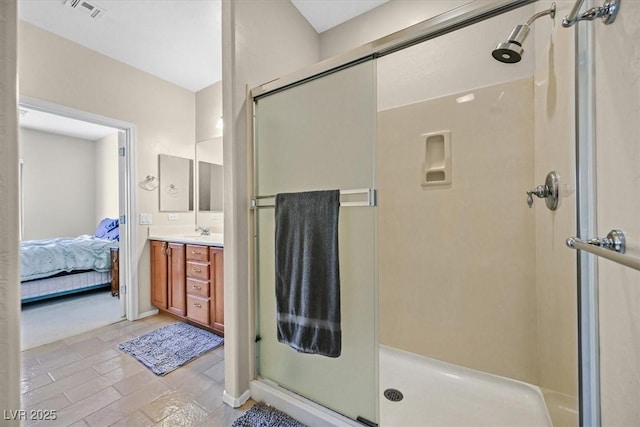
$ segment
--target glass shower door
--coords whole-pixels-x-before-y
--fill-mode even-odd
[[[597,219],[597,236],[604,237],[612,229],[622,230],[626,237],[626,255],[640,259],[640,194],[638,190],[640,154],[640,84],[638,62],[640,47],[640,3],[635,1],[622,1],[615,21],[610,26],[597,22],[581,22],[577,25],[591,26],[594,38],[595,138]],[[640,336],[640,272],[599,257],[597,257],[598,280],[601,426],[640,424]]]
[[[362,201],[375,186],[374,170],[376,103],[374,62],[368,61],[332,74],[259,98],[255,106],[255,144],[254,195],[260,198],[261,204],[273,204],[273,199],[263,197],[283,193],[322,190],[342,190],[339,214],[339,246],[342,349],[341,355],[336,358],[300,353],[278,341],[276,327],[275,248],[275,223],[273,207],[259,207],[256,211],[256,243],[258,322],[257,366],[259,376],[353,419],[360,417],[375,422],[377,418],[377,343],[376,208],[371,206],[351,206],[344,202]],[[364,190],[358,194],[348,195],[349,190]]]

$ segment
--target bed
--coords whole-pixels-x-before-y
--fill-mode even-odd
[[[111,249],[118,246],[119,235],[112,230],[117,230],[117,220],[111,220],[108,231],[104,229],[105,218],[100,224],[95,235],[83,235],[76,237],[63,237],[39,240],[30,240],[21,242],[21,303],[26,303],[112,285],[111,284]]]

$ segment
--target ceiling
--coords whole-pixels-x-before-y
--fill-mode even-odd
[[[18,0],[19,19],[77,43],[191,91],[196,92],[221,80],[221,0]],[[385,3],[390,0],[291,0],[294,5],[319,34]],[[20,116],[20,126],[92,140],[100,139],[114,130],[100,126],[79,126],[77,121],[37,111],[32,110]]]
[[[221,80],[221,0],[19,0],[19,18],[34,25],[194,92]],[[325,31],[384,3],[389,0],[291,0],[294,5],[318,33]]]
[[[319,34],[349,20],[379,6],[390,0],[290,0],[293,4]]]

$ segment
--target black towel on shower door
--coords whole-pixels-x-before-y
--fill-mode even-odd
[[[332,357],[341,356],[340,281],[338,247],[338,217],[340,201],[340,194],[339,190],[297,193],[285,193],[276,195],[275,210],[275,278],[277,318],[277,333],[278,341],[287,344],[298,352],[316,354]]]

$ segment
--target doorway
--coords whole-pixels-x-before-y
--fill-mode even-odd
[[[109,264],[115,258],[118,262],[118,268],[113,270],[111,265],[105,267],[117,274],[117,285],[107,293],[100,291],[100,295],[84,292],[62,299],[51,300],[54,304],[48,304],[44,311],[53,313],[60,311],[67,313],[68,307],[76,305],[75,300],[95,308],[88,319],[83,318],[80,326],[66,327],[62,334],[70,336],[123,319],[134,320],[138,317],[137,296],[137,285],[135,264],[131,260],[134,237],[134,229],[128,220],[132,214],[135,194],[132,183],[134,160],[131,155],[134,151],[135,125],[35,99],[20,97],[20,109],[36,115],[41,114],[59,121],[66,120],[74,126],[86,126],[96,128],[109,135],[99,141],[100,146],[96,145],[96,155],[102,156],[104,161],[96,161],[97,169],[101,168],[101,163],[111,163],[105,169],[95,173],[107,175],[110,181],[117,181],[117,186],[109,188],[108,182],[100,184],[112,193],[102,197],[109,202],[96,203],[95,214],[102,217],[104,212],[109,212],[109,218],[117,225],[118,241],[111,235],[114,244],[110,246],[117,249],[117,258],[112,249],[109,255]],[[63,338],[57,330],[50,340]],[[111,210],[100,205],[105,203],[110,203]],[[118,301],[113,301],[112,293],[119,296]],[[21,222],[27,221],[21,213]],[[79,210],[75,205],[68,208]],[[23,234],[23,240],[30,237]],[[23,205],[20,212],[24,212]]]

